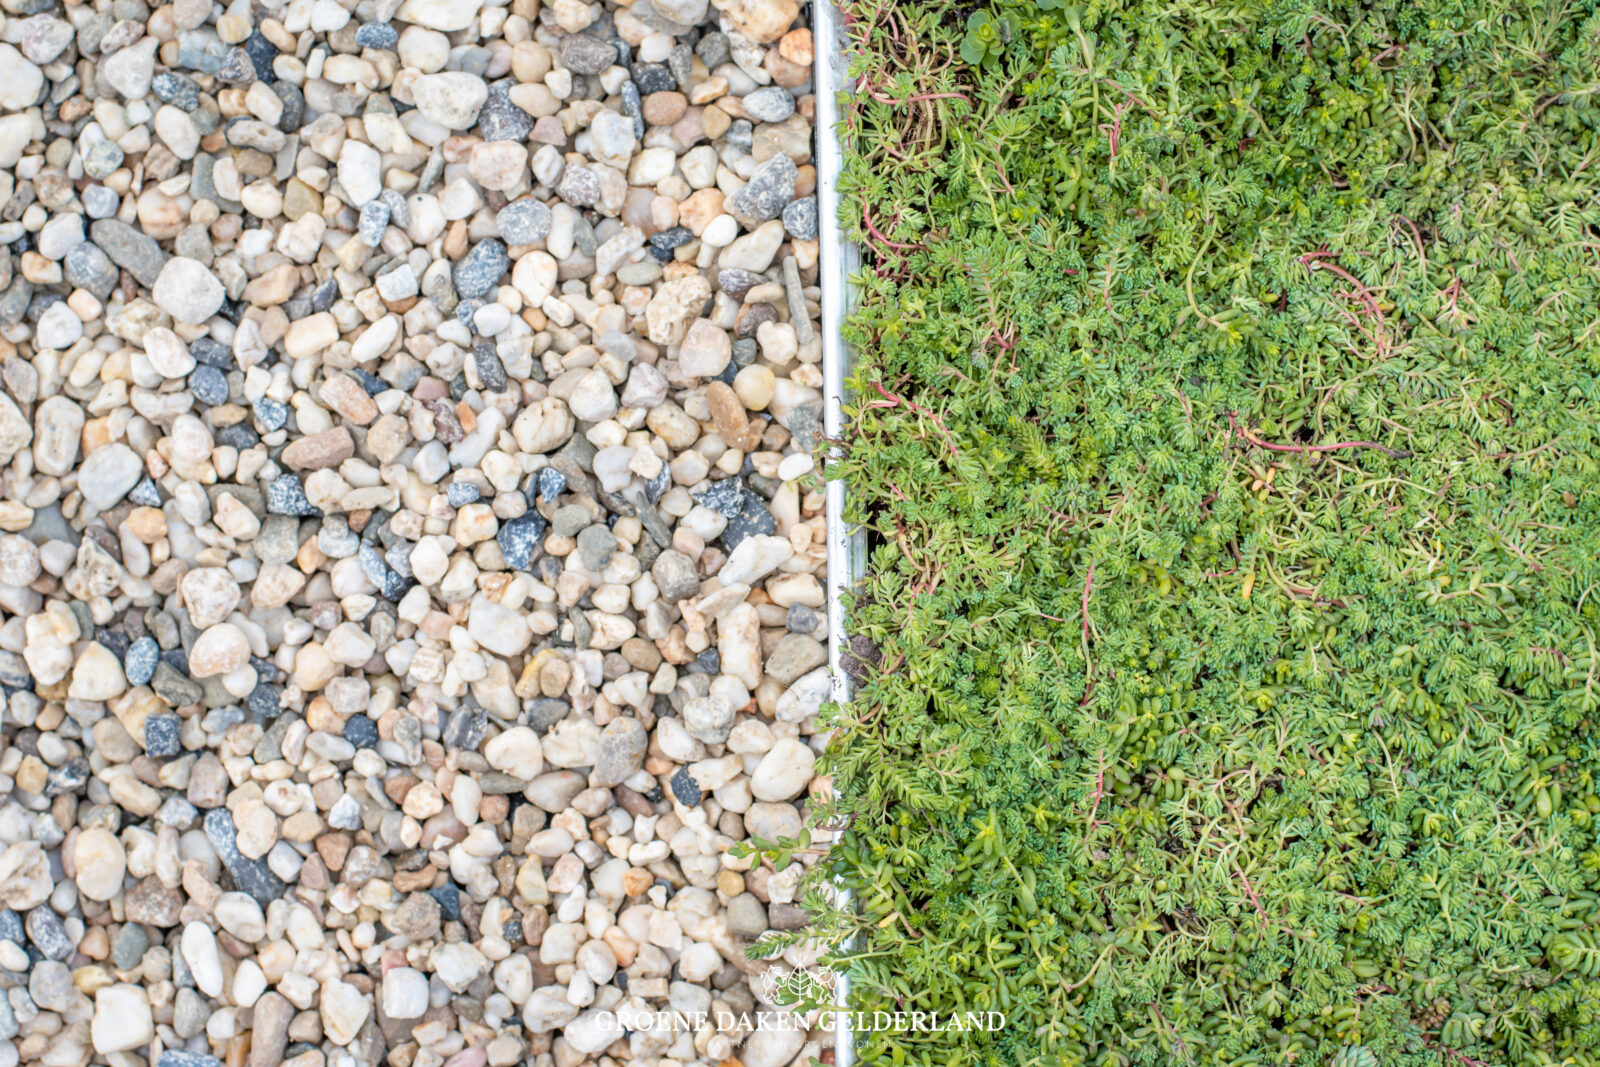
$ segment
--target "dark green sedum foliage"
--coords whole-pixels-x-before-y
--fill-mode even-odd
[[[848,106],[846,204],[869,261],[854,326],[859,403],[842,468],[873,539],[869,576],[852,611],[867,684],[843,720],[831,767],[854,827],[832,861],[860,898],[853,967],[858,1009],[1006,1011],[1004,1033],[870,1034],[860,1047],[872,1062],[1023,1064],[1591,1065],[1600,1063],[1600,850],[1595,839],[1600,679],[1600,20],[1586,4],[1478,0],[1001,5],[1011,39],[974,69],[960,60],[972,8],[883,1],[850,7],[866,90]]]

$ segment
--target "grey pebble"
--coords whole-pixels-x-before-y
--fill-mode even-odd
[[[783,210],[781,217],[786,231],[793,237],[799,240],[814,240],[818,237],[819,225],[817,202],[815,198],[807,197],[791,201]]]
[[[113,263],[126,270],[145,287],[153,287],[168,258],[155,240],[123,222],[108,218],[98,220],[90,225],[90,239],[103,250]]]
[[[388,22],[369,22],[361,26],[355,37],[355,42],[359,47],[393,51],[399,39],[399,32]]]
[[[746,112],[759,121],[767,123],[781,122],[795,112],[795,100],[790,92],[780,86],[770,86],[754,90],[741,99]]]
[[[309,517],[319,516],[321,512],[310,504],[300,480],[296,475],[285,474],[273,481],[267,490],[267,510],[275,514]]]
[[[465,299],[482,297],[496,286],[511,264],[504,244],[496,239],[490,238],[478,242],[456,266],[454,273],[454,284],[458,294]]]
[[[225,807],[209,810],[204,820],[205,832],[218,856],[240,890],[247,893],[264,907],[287,893],[289,887],[263,863],[244,856],[238,849],[236,843],[237,834],[232,815]]]
[[[215,406],[227,403],[229,396],[229,389],[226,377],[219,369],[205,364],[198,364],[189,377],[189,386],[196,399],[207,406]]]
[[[124,671],[128,682],[133,685],[143,685],[150,681],[155,672],[158,659],[159,647],[154,639],[147,635],[132,643],[124,660]]]

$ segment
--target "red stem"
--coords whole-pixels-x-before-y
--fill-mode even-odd
[[[1378,450],[1393,458],[1400,459],[1411,457],[1411,452],[1393,449],[1375,442],[1363,441],[1345,442],[1327,445],[1289,445],[1273,443],[1264,441],[1239,425],[1234,412],[1228,412],[1227,416],[1233,429],[1240,438],[1257,447],[1274,451],[1294,453],[1313,453],[1360,448],[1368,448]]]

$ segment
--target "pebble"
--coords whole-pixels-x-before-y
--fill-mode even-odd
[[[510,246],[525,245],[542,240],[550,233],[553,219],[551,209],[541,201],[533,199],[524,199],[508,204],[496,214],[496,227],[502,240]]]
[[[177,322],[189,325],[202,325],[220,309],[226,295],[222,285],[206,265],[190,258],[175,256],[168,260],[161,270],[152,288],[152,298],[158,306],[172,316]]]
[[[0,52],[0,164],[15,187],[0,317],[9,346],[0,393],[0,456],[14,521],[0,537],[0,591],[16,620],[0,654],[12,832],[0,860],[0,961],[16,988],[0,1002],[0,1067],[5,1057],[181,1067],[331,1067],[391,1060],[448,1067],[497,1067],[623,1055],[634,1063],[794,1059],[799,1043],[710,1031],[672,1044],[635,1034],[621,1053],[613,1015],[628,998],[680,1009],[754,1005],[743,944],[805,923],[792,883],[728,854],[742,836],[797,836],[811,810],[817,711],[830,692],[821,627],[826,554],[817,460],[822,408],[807,33],[793,0],[672,0],[496,6],[477,0],[300,0],[261,12],[191,0],[56,7],[16,0]]]

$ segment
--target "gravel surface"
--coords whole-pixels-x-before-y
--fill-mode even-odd
[[[804,946],[769,964],[745,957],[753,938],[801,927],[797,875],[728,854],[742,838],[796,835],[815,791],[816,711],[827,693],[822,483],[813,463],[821,422],[811,38],[794,0],[639,0],[631,5],[535,0],[259,0],[253,3],[0,0],[0,684],[0,1063],[182,1067],[479,1067],[807,1062],[829,1039],[800,1025],[751,1027],[770,974],[813,962]],[[705,1013],[692,1025],[629,1028],[647,1012]]]

